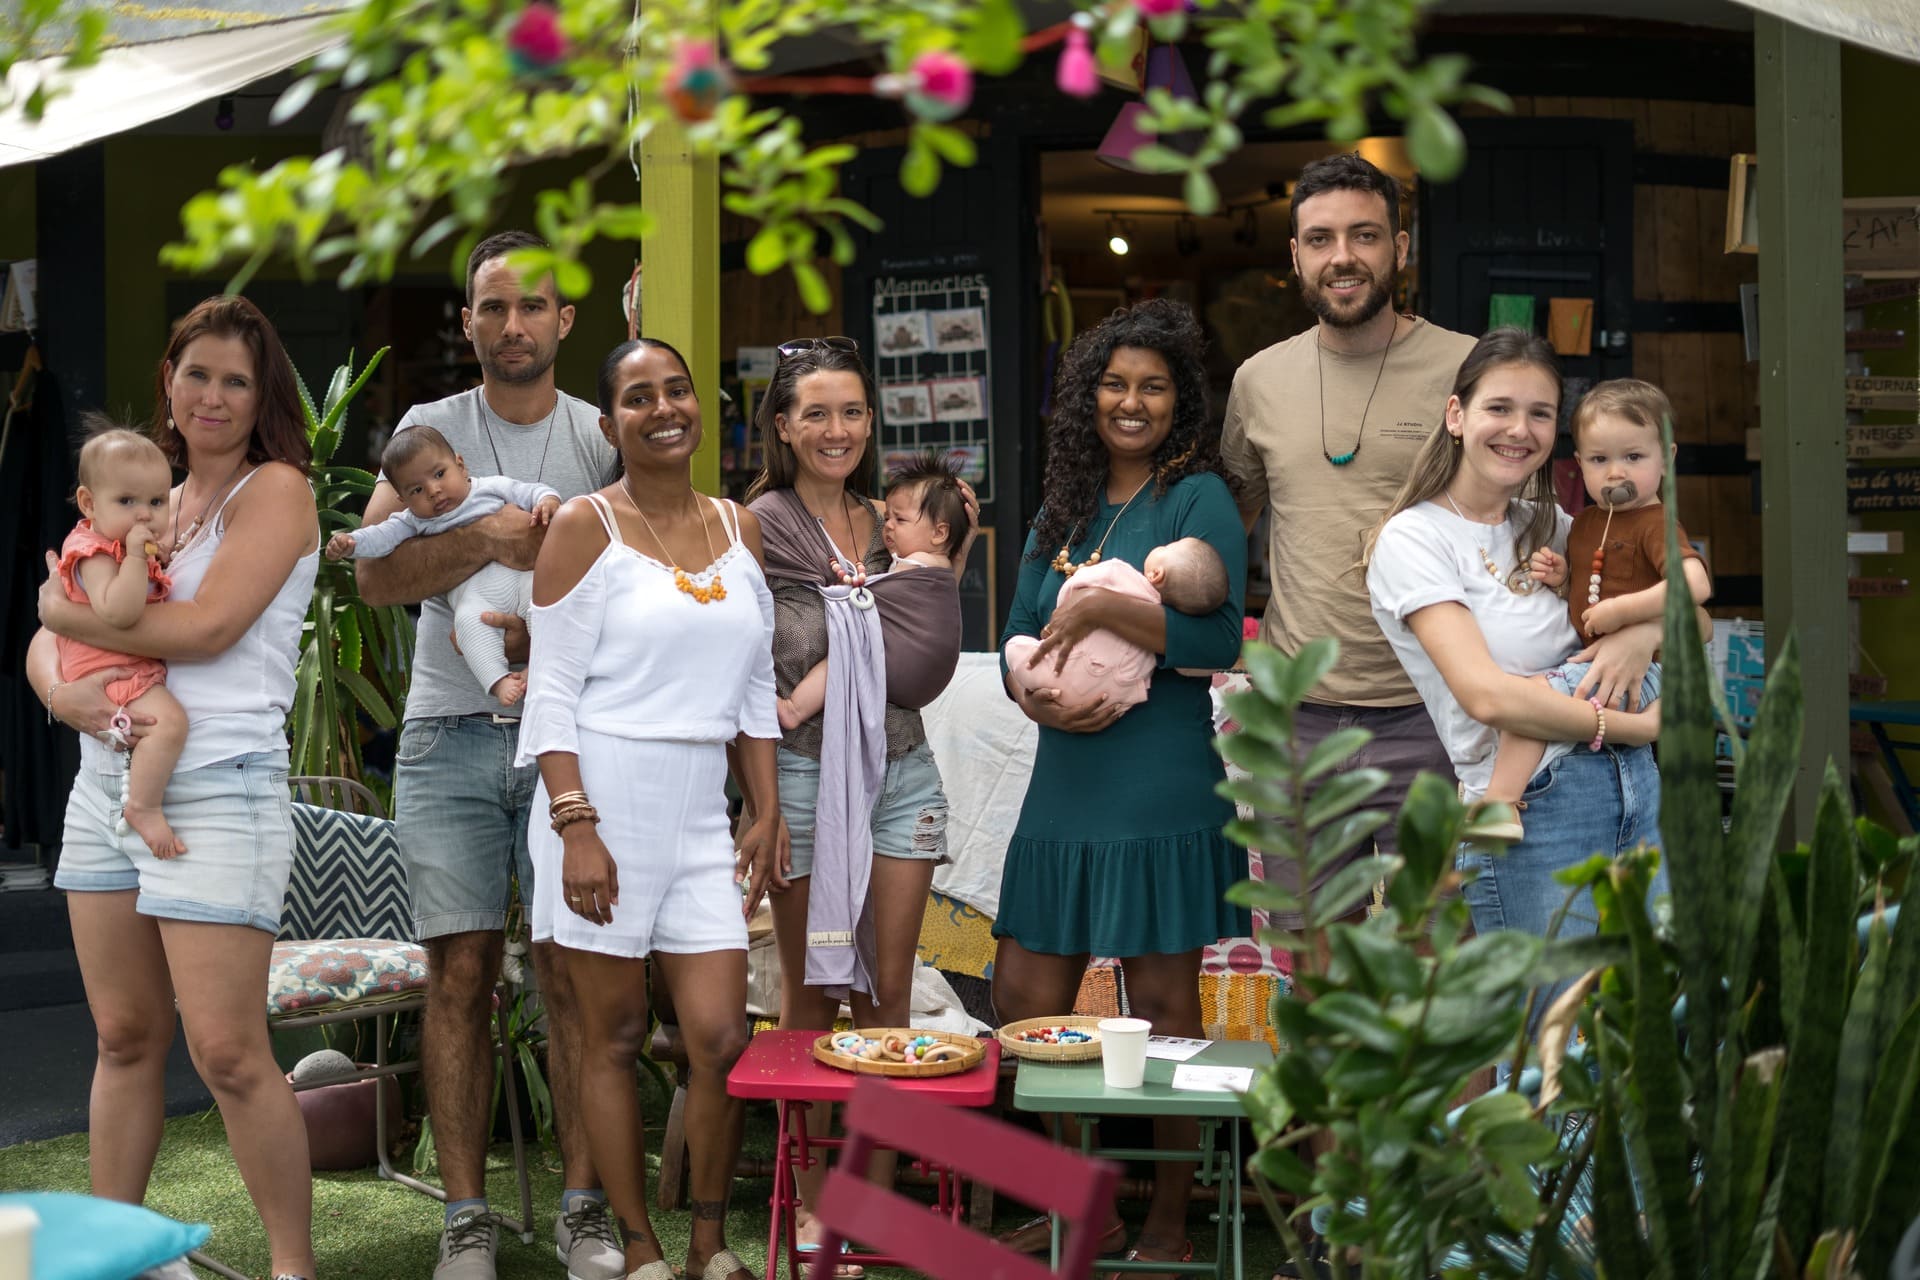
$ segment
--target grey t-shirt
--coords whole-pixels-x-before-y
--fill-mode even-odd
[[[549,425],[509,423],[486,407],[480,387],[408,410],[394,431],[421,425],[434,426],[464,460],[473,477],[504,475],[517,480],[551,485],[564,500],[599,489],[612,479],[616,454],[599,430],[599,413],[593,405],[561,392]],[[520,707],[504,708],[484,690],[452,645],[453,615],[443,596],[423,601],[416,634],[415,658],[405,712],[406,720],[483,713],[517,714]]]

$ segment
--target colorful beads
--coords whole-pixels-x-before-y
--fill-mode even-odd
[[[1068,1045],[1092,1042],[1096,1038],[1092,1032],[1078,1028],[1061,1026],[1029,1029],[1018,1033],[1018,1039],[1026,1043],[1054,1045]]]

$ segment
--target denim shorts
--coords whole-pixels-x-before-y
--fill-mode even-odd
[[[54,882],[57,888],[72,892],[137,890],[136,912],[155,918],[251,926],[272,934],[279,929],[293,852],[288,753],[284,750],[251,753],[173,774],[162,800],[165,817],[188,851],[170,861],[155,858],[137,833],[118,834],[124,770],[99,771],[84,765],[77,774],[66,812],[62,848]]]
[[[923,742],[898,759],[888,761],[879,797],[870,820],[874,855],[905,860],[948,861],[946,835],[948,805],[939,771],[929,745]],[[793,878],[809,876],[813,870],[815,818],[820,778],[820,762],[781,748],[777,757],[780,807],[789,829]]]
[[[396,832],[407,869],[417,936],[422,940],[464,932],[494,932],[503,929],[514,880],[517,875],[523,904],[532,905],[534,873],[526,844],[537,766],[515,767],[519,722],[480,715],[414,718],[404,723],[397,744],[395,779]]]
[[[1591,663],[1576,663],[1568,662],[1545,673],[1549,686],[1561,693],[1572,696],[1591,668]],[[1644,709],[1647,704],[1659,698],[1662,685],[1662,672],[1660,664],[1654,663],[1649,666],[1642,685],[1640,709]]]

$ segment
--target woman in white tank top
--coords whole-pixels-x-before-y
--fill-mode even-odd
[[[164,1071],[176,1003],[196,1066],[220,1105],[233,1155],[266,1229],[275,1277],[312,1277],[311,1186],[305,1128],[294,1097],[272,1056],[261,1005],[292,854],[286,733],[298,644],[318,565],[318,522],[306,471],[309,455],[292,367],[269,320],[245,298],[215,297],[200,304],[175,326],[160,368],[164,395],[152,433],[186,478],[174,492],[163,555],[175,583],[171,600],[150,605],[131,629],[108,629],[87,605],[70,603],[54,578],[39,596],[43,629],[29,647],[28,678],[52,715],[82,733],[82,763],[68,808],[55,886],[67,890],[72,932],[100,1044],[89,1116],[92,1189],[97,1196],[137,1203],[143,1199],[160,1140]],[[168,662],[168,685],[189,716],[188,743],[165,794],[165,813],[188,851],[164,862],[116,828],[123,759],[102,743],[116,708],[103,690],[111,671],[63,684],[57,680],[54,633]]]
[[[541,778],[528,844],[535,871],[533,932],[564,947],[582,1022],[580,1106],[597,1118],[589,1136],[594,1160],[625,1236],[625,1266],[639,1280],[672,1278],[646,1213],[642,1123],[630,1065],[648,1037],[648,955],[672,996],[692,1067],[688,1089],[690,1194],[696,1206],[725,1204],[740,1140],[740,1103],[727,1096],[725,1078],[745,1046],[746,924],[788,852],[775,783],[776,718],[772,664],[773,605],[763,572],[760,527],[753,514],[694,492],[689,463],[702,435],[700,408],[685,361],[667,344],[643,338],[614,348],[600,374],[601,427],[623,462],[621,480],[560,508],[535,567],[528,691],[519,739],[520,764],[537,759]],[[724,1239],[724,1215],[695,1212],[685,1274],[754,1280]],[[724,788],[730,753],[751,821],[730,837]]]

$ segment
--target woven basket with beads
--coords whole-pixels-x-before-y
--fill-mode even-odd
[[[1042,1061],[1071,1062],[1095,1060],[1102,1056],[1098,1028],[1099,1018],[1070,1015],[1028,1019],[1001,1025],[998,1036],[1006,1052],[1018,1057]],[[1093,1038],[1087,1041],[1067,1044],[1052,1044],[1021,1039],[1021,1033],[1052,1028],[1063,1028],[1087,1032]]]
[[[934,1030],[905,1028],[859,1028],[855,1032],[866,1040],[883,1041],[890,1037],[899,1037],[906,1040],[922,1037],[957,1046],[964,1051],[959,1057],[935,1062],[909,1062],[884,1058],[877,1060],[853,1056],[837,1049],[833,1043],[834,1036],[846,1033],[835,1032],[820,1036],[813,1044],[812,1057],[825,1065],[850,1072],[898,1077],[934,1077],[960,1073],[980,1064],[986,1054],[981,1042],[974,1037]]]

